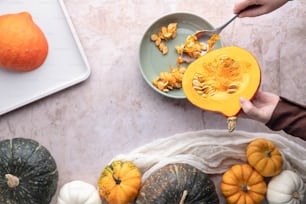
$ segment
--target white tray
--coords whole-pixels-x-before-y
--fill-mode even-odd
[[[90,68],[68,14],[62,0],[27,0],[23,1],[17,0],[0,0],[0,15],[25,11],[29,12],[32,16],[34,21],[42,30],[46,35],[49,45],[49,52],[46,60],[43,65],[34,71],[26,72],[18,72],[10,71],[0,68],[0,115],[1,115],[49,95],[86,80],[90,74]]]

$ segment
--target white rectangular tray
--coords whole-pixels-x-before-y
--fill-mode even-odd
[[[45,34],[49,45],[49,52],[46,60],[43,65],[34,71],[26,72],[18,72],[10,71],[0,68],[0,115],[1,115],[49,95],[86,80],[90,74],[90,68],[80,43],[66,9],[62,0],[0,0],[0,15],[11,13],[16,13],[26,11],[31,14],[34,21],[42,30]]]

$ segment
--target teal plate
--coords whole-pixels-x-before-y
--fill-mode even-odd
[[[187,37],[197,31],[203,29],[213,29],[213,26],[209,22],[202,18],[196,15],[188,13],[172,13],[174,14],[169,14],[158,19],[147,29],[141,41],[139,49],[139,66],[143,77],[150,87],[152,87],[154,90],[163,95],[171,98],[182,99],[186,98],[182,88],[180,89],[175,89],[168,92],[164,92],[156,88],[151,82],[163,71],[169,72],[171,66],[176,68],[176,61],[179,55],[177,54],[174,46],[184,44]],[[153,41],[150,40],[150,36],[158,32],[162,26],[166,26],[170,23],[177,23],[177,35],[175,39],[170,40],[166,42],[169,50],[167,55],[163,55],[158,49]],[[221,47],[222,47],[221,41],[218,41],[215,46],[215,49]],[[187,67],[187,64],[180,65]]]

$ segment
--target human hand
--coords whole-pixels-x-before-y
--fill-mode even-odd
[[[240,102],[244,115],[248,118],[256,120],[262,122],[266,124],[270,119],[272,115],[274,110],[280,99],[280,97],[279,96],[268,92],[258,91],[252,101],[250,101],[242,97],[240,98]]]
[[[239,17],[253,17],[258,16],[269,13],[279,8],[289,1],[287,0],[239,0],[234,6],[233,12],[236,14],[240,13]],[[246,9],[245,10],[245,11],[242,10]]]

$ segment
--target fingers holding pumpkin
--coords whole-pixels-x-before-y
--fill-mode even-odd
[[[242,97],[240,97],[239,102],[240,100],[240,105],[246,117],[265,123],[267,123],[271,118],[274,110],[279,100],[279,96],[272,94],[266,92],[258,91],[252,101],[246,99]]]
[[[240,97],[240,104],[242,109],[245,116],[262,122],[266,122],[266,118],[265,120],[261,114],[261,111],[255,106],[254,105],[251,101],[246,99],[242,97]]]

